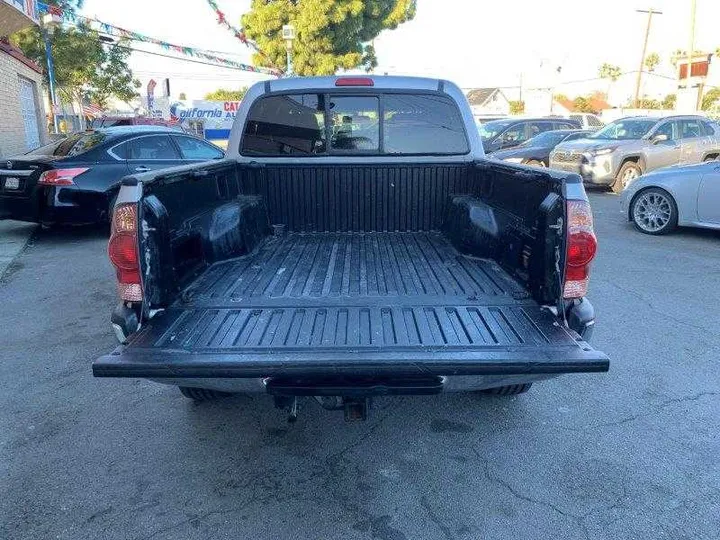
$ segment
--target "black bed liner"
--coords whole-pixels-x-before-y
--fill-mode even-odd
[[[542,308],[494,261],[462,255],[438,232],[406,232],[398,233],[294,233],[270,239],[252,254],[212,265],[185,290],[178,302],[148,323],[128,344],[93,364],[96,376],[171,377],[240,377],[309,374],[392,374],[421,375],[544,373],[608,370],[608,359],[566,328],[547,310]]]

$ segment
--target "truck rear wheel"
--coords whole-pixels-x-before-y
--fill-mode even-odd
[[[525,384],[520,384],[504,386],[493,388],[486,389],[481,391],[482,393],[490,395],[503,396],[516,395],[520,394],[525,393],[532,387],[532,383],[523,383]]]
[[[179,389],[182,395],[187,398],[199,402],[210,401],[225,397],[232,395],[231,393],[223,392],[209,389],[190,387],[184,387],[180,386]]]

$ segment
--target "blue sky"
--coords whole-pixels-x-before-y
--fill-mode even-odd
[[[661,54],[666,61],[657,72],[672,75],[672,68],[666,59],[674,49],[688,47],[690,0],[604,0],[508,0],[500,2],[469,0],[418,0],[417,18],[395,30],[384,32],[375,42],[380,63],[377,71],[448,78],[465,87],[518,85],[521,72],[525,74],[524,84],[543,84],[552,71],[548,67],[563,66],[558,82],[596,77],[599,64],[605,61],[620,65],[626,71],[637,70],[647,16],[634,12],[637,7],[655,7],[665,12],[654,19],[649,48]],[[86,0],[83,14],[171,42],[232,53],[232,58],[249,62],[251,52],[217,23],[213,12],[204,0]],[[170,77],[174,93],[183,91],[196,98],[217,87],[243,86],[258,80],[256,75],[134,53],[130,63],[143,84],[150,78]],[[720,2],[716,0],[698,0],[696,47],[713,50],[720,45]],[[229,19],[239,25],[240,15],[249,8],[250,0],[216,0]],[[567,86],[568,94],[582,93],[597,83]]]

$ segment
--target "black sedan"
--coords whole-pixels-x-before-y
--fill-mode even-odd
[[[125,175],[192,163],[224,158],[223,150],[201,139],[165,127],[151,126],[128,126],[104,128],[74,134],[60,141],[41,147],[26,154],[0,161],[0,219],[12,219],[47,224],[87,224],[107,222],[122,179]]]
[[[520,163],[540,167],[547,167],[549,164],[549,156],[552,150],[561,142],[584,138],[593,132],[589,130],[556,130],[552,131],[547,131],[538,135],[511,149],[498,151],[491,154],[489,158],[514,163]]]

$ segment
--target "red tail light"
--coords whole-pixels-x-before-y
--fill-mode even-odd
[[[118,292],[121,299],[125,301],[138,302],[143,300],[137,238],[137,204],[121,204],[115,207],[112,223],[112,231],[108,246],[108,255],[116,271],[118,283]]]
[[[597,242],[593,228],[593,218],[589,202],[572,200],[567,202],[567,228],[568,234],[565,271],[565,276],[563,296],[567,299],[581,298],[587,294],[590,268],[590,264],[594,258],[597,250]]]
[[[74,178],[87,171],[89,168],[70,168],[66,169],[62,169],[50,170],[42,173],[38,181],[38,185],[57,186],[65,186],[74,184]]]
[[[342,77],[335,80],[335,86],[340,87],[346,87],[359,86],[370,87],[374,86],[374,80],[368,77]]]

